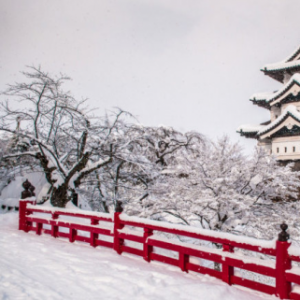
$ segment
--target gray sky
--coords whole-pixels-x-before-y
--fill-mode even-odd
[[[77,98],[89,98],[90,107],[98,107],[99,115],[117,106],[129,111],[138,117],[140,123],[147,125],[169,125],[184,131],[196,130],[212,138],[228,134],[234,141],[238,141],[249,150],[256,143],[241,137],[235,133],[237,127],[244,123],[260,123],[269,119],[269,114],[267,110],[252,105],[248,99],[254,92],[274,91],[281,85],[259,71],[264,64],[276,62],[284,59],[299,46],[300,8],[300,0],[180,0],[31,0],[0,0],[0,90],[4,89],[6,84],[22,80],[19,71],[25,70],[26,65],[41,65],[43,69],[54,74],[62,72],[72,77],[73,81],[67,86]]]

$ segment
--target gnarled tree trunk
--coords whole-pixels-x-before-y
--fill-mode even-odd
[[[50,201],[53,206],[58,207],[64,208],[69,200],[70,200],[68,196],[68,186],[67,184],[63,184],[58,187],[54,187],[52,191],[51,199]]]

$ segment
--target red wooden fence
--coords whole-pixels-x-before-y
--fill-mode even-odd
[[[292,255],[294,251],[289,251],[290,243],[286,241],[266,241],[243,237],[181,225],[177,225],[134,217],[130,217],[123,213],[117,212],[110,214],[36,206],[32,201],[21,200],[19,207],[19,229],[26,232],[34,231],[39,235],[43,233],[58,237],[67,238],[70,242],[79,241],[89,243],[92,247],[101,246],[112,248],[119,254],[125,252],[141,256],[146,262],[157,261],[179,267],[184,272],[192,271],[217,277],[230,285],[238,285],[269,294],[275,294],[281,299],[291,299],[300,300],[300,293],[296,284],[300,284],[300,269],[292,266],[292,261],[300,262],[300,256]],[[186,242],[180,242],[170,238],[164,238],[157,234],[159,232],[173,234],[184,237],[202,240],[222,245],[222,249],[215,249],[203,246],[199,246]],[[264,275],[275,279],[275,286],[257,282],[241,277],[234,273],[234,268],[238,268]],[[237,248],[252,251],[268,255],[270,257],[267,261],[233,252]],[[221,271],[206,267],[192,261],[191,256],[221,264]],[[178,258],[171,257],[157,253],[156,249],[164,249],[173,251],[178,253]],[[129,245],[125,241],[135,242],[141,245],[140,249]],[[287,235],[285,226],[280,237]],[[103,236],[108,236],[111,240],[107,241]],[[87,233],[82,236],[82,232]]]

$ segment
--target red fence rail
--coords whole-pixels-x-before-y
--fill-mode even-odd
[[[172,224],[127,216],[119,210],[113,214],[90,212],[37,206],[31,201],[21,200],[19,207],[19,229],[26,232],[35,231],[37,235],[49,234],[55,237],[67,238],[71,242],[77,241],[89,243],[92,247],[101,246],[112,248],[119,254],[125,252],[140,256],[147,262],[157,261],[179,267],[184,272],[192,271],[216,277],[231,285],[238,285],[269,294],[274,294],[281,299],[291,299],[300,300],[300,292],[296,284],[300,285],[300,269],[292,266],[292,261],[300,262],[300,251],[291,248],[286,231],[287,225],[281,225],[282,231],[279,235],[279,240],[267,241],[244,237],[186,226]],[[273,278],[275,282],[274,286],[243,278],[234,272],[235,268],[242,269]],[[162,232],[209,242],[220,245],[221,249],[195,245],[190,242],[182,242],[157,234]],[[252,251],[268,255],[269,259],[265,260],[235,253],[236,248]],[[221,266],[220,271],[208,267],[192,261],[191,256],[217,263]],[[168,256],[157,253],[156,249],[165,249],[178,253],[178,258]],[[132,247],[132,243],[141,247]]]

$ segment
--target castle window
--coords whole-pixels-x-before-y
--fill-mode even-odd
[[[296,151],[296,147],[294,145],[293,150],[294,153]]]
[[[277,147],[277,153],[279,153],[279,147]]]
[[[285,147],[285,154],[287,151],[287,147]]]

